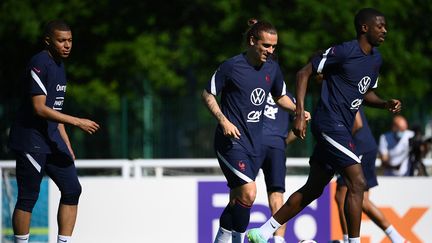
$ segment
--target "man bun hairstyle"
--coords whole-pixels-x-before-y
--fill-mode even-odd
[[[359,11],[355,16],[354,21],[354,23],[357,35],[358,37],[362,32],[362,26],[363,24],[367,24],[373,19],[378,16],[383,16],[384,18],[384,14],[377,10],[373,8],[364,8],[360,10]]]
[[[251,37],[252,37],[258,40],[261,39],[261,32],[266,32],[272,34],[277,34],[277,30],[276,29],[271,23],[264,21],[260,21],[256,18],[252,18],[248,20],[248,25],[249,27],[245,34],[246,44],[249,45],[249,41]]]
[[[44,38],[51,37],[54,35],[54,31],[56,30],[61,31],[71,31],[71,29],[67,23],[65,21],[61,20],[51,20],[45,25],[43,35]]]

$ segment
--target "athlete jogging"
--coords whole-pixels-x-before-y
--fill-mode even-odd
[[[354,21],[357,34],[357,39],[328,48],[322,55],[315,57],[297,73],[296,102],[297,100],[296,116],[293,129],[297,137],[304,138],[306,134],[306,121],[304,115],[304,99],[310,75],[323,74],[324,78],[320,98],[312,122],[312,132],[317,142],[309,162],[310,166],[309,176],[305,185],[291,195],[282,208],[261,227],[248,231],[248,239],[254,243],[267,241],[274,231],[296,215],[314,200],[320,196],[336,171],[341,174],[348,187],[345,203],[345,215],[347,220],[349,239],[350,243],[360,242],[360,229],[363,195],[366,185],[359,159],[355,153],[355,147],[351,132],[355,115],[363,101],[369,105],[390,110],[392,112],[399,112],[401,108],[400,101],[391,99],[387,101],[380,99],[371,88],[376,87],[382,59],[376,47],[384,41],[387,32],[384,15],[375,9],[366,8],[359,11],[356,15]]]
[[[210,80],[202,95],[203,101],[218,122],[215,134],[214,148],[221,168],[227,180],[230,191],[230,199],[220,218],[220,226],[214,242],[220,243],[227,242],[232,238],[232,243],[243,242],[250,215],[250,209],[255,199],[256,193],[256,186],[254,180],[261,165],[257,160],[261,150],[262,126],[262,115],[267,95],[271,93],[278,105],[287,110],[295,111],[295,105],[286,95],[285,85],[279,65],[273,60],[272,56],[277,44],[277,31],[269,22],[251,20],[249,29],[246,33],[247,51],[228,59],[221,64]],[[220,107],[215,96],[221,94]],[[306,119],[310,115],[306,113]]]

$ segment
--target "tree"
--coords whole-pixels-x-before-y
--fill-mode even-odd
[[[27,61],[41,46],[39,41],[42,27],[49,19],[63,18],[73,27],[74,45],[71,57],[66,64],[69,79],[66,105],[67,110],[76,114],[84,112],[102,123],[106,130],[94,138],[83,138],[74,130],[72,138],[83,142],[92,151],[99,151],[106,146],[115,151],[115,141],[122,138],[115,134],[121,121],[120,116],[125,104],[129,104],[127,115],[129,123],[139,126],[127,130],[130,136],[131,151],[139,150],[143,131],[143,116],[141,111],[132,109],[142,109],[142,96],[153,97],[154,146],[163,148],[167,141],[183,139],[188,147],[178,151],[193,150],[203,137],[212,137],[211,130],[214,122],[199,102],[199,93],[221,61],[243,50],[243,34],[247,27],[247,20],[252,17],[268,20],[276,26],[279,34],[278,57],[290,91],[294,86],[295,72],[304,65],[312,54],[333,44],[355,38],[353,17],[357,10],[366,6],[373,6],[385,13],[389,29],[387,41],[379,48],[384,60],[381,75],[379,93],[385,97],[400,97],[409,108],[403,113],[414,120],[423,121],[430,117],[431,107],[418,102],[431,100],[432,41],[429,16],[432,11],[432,2],[425,0],[410,1],[358,2],[338,0],[334,1],[285,1],[281,0],[267,1],[223,0],[216,1],[190,0],[162,2],[129,0],[125,1],[104,0],[98,1],[76,0],[64,2],[48,0],[43,2],[4,0],[0,3],[0,79],[2,86],[0,90],[1,141],[4,148],[7,130],[19,100],[18,92],[22,71]],[[384,129],[385,123],[373,123],[389,116],[376,111],[368,110],[373,128]],[[172,126],[179,130],[167,135],[162,129]],[[122,156],[118,152],[102,155],[95,152],[92,156]],[[316,99],[318,87],[312,86],[312,99]],[[179,105],[174,111],[168,113],[168,105]],[[211,148],[200,147],[206,151],[206,156],[212,156]],[[160,148],[158,153],[154,156],[166,156]],[[181,100],[187,100],[188,104],[179,104]],[[176,143],[169,146],[183,146]],[[177,156],[176,151],[169,156]],[[188,152],[186,156],[195,156]]]

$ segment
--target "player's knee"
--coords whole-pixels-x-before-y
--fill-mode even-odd
[[[364,177],[360,176],[362,177],[357,177],[356,180],[352,181],[351,186],[349,189],[352,193],[361,194],[359,193],[364,193],[367,187],[366,181],[365,181]]]
[[[77,205],[82,191],[81,185],[79,183],[72,188],[66,191],[62,191],[60,202],[61,203],[67,205]]]
[[[256,191],[252,190],[248,190],[250,191],[244,192],[238,197],[238,200],[242,202],[244,204],[248,205],[252,205],[255,200],[256,196]]]
[[[31,213],[37,201],[38,197],[38,193],[29,193],[25,195],[20,195],[18,196],[15,208],[18,209]]]

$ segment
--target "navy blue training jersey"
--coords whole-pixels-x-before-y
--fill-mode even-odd
[[[267,95],[270,92],[273,96],[278,97],[286,94],[286,89],[281,70],[278,64],[273,60],[269,59],[258,69],[250,65],[247,61],[245,54],[240,54],[229,59],[222,63],[209,81],[206,90],[213,95],[217,95],[221,94],[221,109],[226,118],[237,127],[241,135],[239,140],[232,138],[225,137],[219,124],[216,130],[215,146],[227,148],[234,147],[239,144],[247,153],[253,156],[258,156],[261,148],[262,128],[262,115]]]
[[[362,155],[366,153],[377,149],[377,144],[375,139],[373,136],[367,121],[363,108],[361,107],[359,110],[361,118],[363,125],[354,135],[354,141],[356,148],[356,152],[358,155]]]
[[[285,139],[287,138],[289,131],[290,118],[290,114],[275,103],[270,93],[267,97],[266,104],[264,109],[263,124],[263,133],[262,144],[269,146],[274,148],[285,149]],[[292,95],[287,91],[287,96],[293,100]]]
[[[24,76],[25,88],[25,99],[18,112],[17,116],[11,128],[9,140],[9,147],[15,150],[27,152],[50,153],[58,151],[62,151],[70,154],[64,141],[61,137],[58,128],[58,123],[44,119],[34,114],[31,98],[38,95],[46,95],[46,106],[60,112],[62,111],[63,104],[66,90],[66,78],[64,66],[62,62],[56,63],[49,55],[47,51],[43,51],[33,56],[28,65]]]
[[[315,72],[324,76],[321,92],[321,96],[314,114],[312,124],[321,131],[325,131],[346,130],[351,132],[355,115],[363,101],[364,94],[371,88],[376,88],[379,74],[379,70],[382,63],[382,58],[377,48],[373,48],[371,53],[367,55],[362,51],[357,40],[353,40],[339,45],[333,46],[326,50],[325,53],[312,59],[311,63]]]

